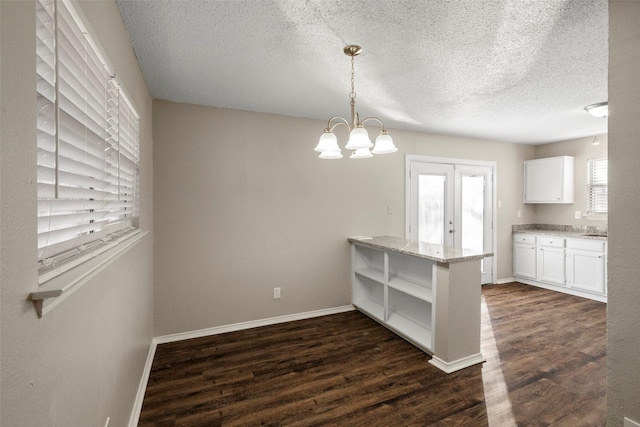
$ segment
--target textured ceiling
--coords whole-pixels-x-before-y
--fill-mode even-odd
[[[607,120],[589,116],[583,109],[586,105],[607,100],[608,36],[608,0],[169,0],[116,0],[152,96],[166,100],[326,120],[333,115],[349,116],[350,59],[341,52],[345,44],[361,44],[364,52],[354,60],[358,112],[361,117],[378,116],[387,127],[522,143],[544,143],[606,133]]]

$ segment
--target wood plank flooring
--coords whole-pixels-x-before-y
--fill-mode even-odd
[[[159,345],[155,356],[139,422],[140,426],[440,426],[604,426],[606,417],[605,304],[517,283],[483,287],[482,351],[488,362],[447,375],[428,363],[428,356],[359,312],[352,312]]]

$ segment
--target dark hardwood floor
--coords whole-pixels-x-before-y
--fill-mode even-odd
[[[488,362],[447,375],[427,362],[430,357],[360,313],[352,312],[159,345],[155,356],[139,422],[140,426],[401,426],[604,426],[606,417],[605,304],[516,283],[483,287],[482,351]]]

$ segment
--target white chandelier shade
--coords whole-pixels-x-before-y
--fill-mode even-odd
[[[324,132],[321,136],[315,150],[322,153],[325,152],[336,151],[341,152],[340,148],[338,145],[336,135],[332,132]]]
[[[386,133],[381,133],[376,139],[375,145],[372,151],[373,154],[387,154],[396,152],[398,150],[393,143],[391,136]]]
[[[398,151],[393,142],[393,140],[386,130],[382,121],[375,117],[370,117],[360,121],[359,115],[355,110],[355,82],[354,60],[355,56],[361,53],[362,47],[355,45],[348,45],[343,50],[346,55],[351,57],[351,93],[349,94],[351,110],[351,121],[336,115],[329,120],[327,126],[322,134],[314,151],[320,152],[320,159],[335,159],[342,158],[341,150],[337,142],[337,138],[333,131],[338,125],[343,125],[347,127],[349,131],[349,139],[345,148],[353,151],[349,157],[353,159],[371,158],[375,154],[388,154]],[[375,146],[371,141],[364,124],[369,121],[374,121],[380,124],[382,129],[376,140]]]
[[[356,127],[350,132],[350,136],[345,148],[350,150],[354,150],[373,147],[367,131],[362,127]]]
[[[353,159],[357,159],[368,158],[373,157],[373,155],[369,149],[370,148],[358,148],[351,154],[350,158]]]

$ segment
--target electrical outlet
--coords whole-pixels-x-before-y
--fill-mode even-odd
[[[581,211],[575,211],[574,218],[577,219],[581,219]]]
[[[392,207],[393,206],[389,205],[387,207],[387,214],[390,215],[392,214]]]
[[[521,210],[517,210],[517,217],[520,218],[521,218],[522,214]]]
[[[273,298],[275,299],[279,299],[281,296],[281,288],[279,287],[277,287],[273,289]]]

